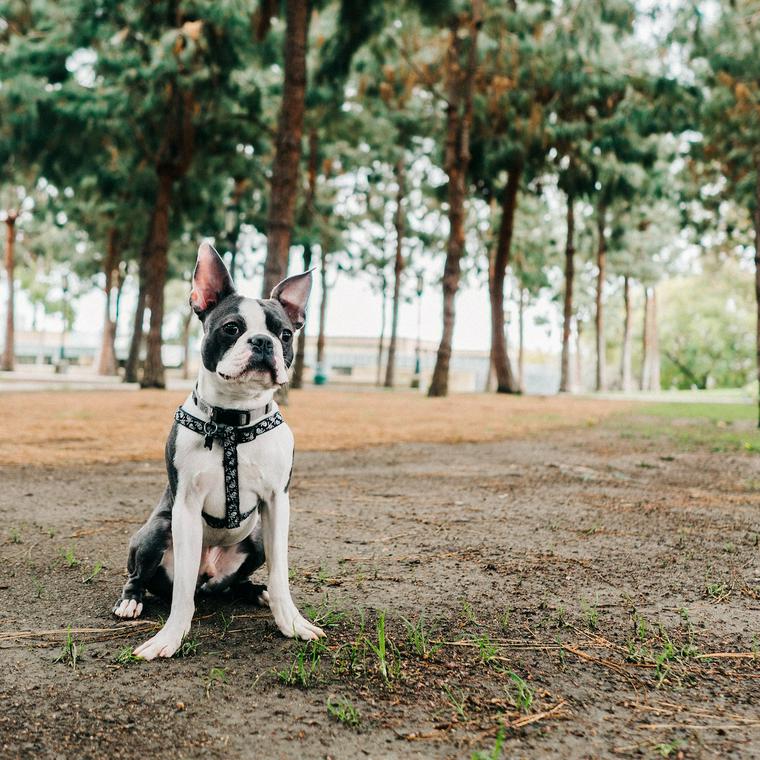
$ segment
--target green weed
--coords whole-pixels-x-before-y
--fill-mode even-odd
[[[289,668],[277,671],[276,674],[281,683],[290,686],[298,686],[302,688],[307,688],[312,685],[318,680],[322,655],[327,651],[326,645],[320,639],[301,643]]]
[[[476,751],[471,756],[472,760],[499,760],[502,756],[503,746],[506,739],[506,733],[503,725],[501,726],[497,733],[494,746],[490,751]]]
[[[143,662],[143,660],[133,654],[132,646],[125,646],[119,650],[115,658],[115,662],[119,664],[125,665],[127,664]]]
[[[209,673],[204,679],[204,689],[206,698],[209,698],[211,690],[215,685],[220,684],[219,685],[227,683],[226,671],[222,668],[216,667],[212,667],[209,672]]]
[[[82,582],[85,584],[91,583],[99,574],[103,570],[103,565],[98,561],[94,566],[92,571],[90,575],[82,579]]]
[[[442,644],[435,644],[431,643],[429,630],[426,628],[423,616],[420,616],[419,620],[415,623],[403,617],[401,618],[404,623],[407,634],[407,639],[416,655],[424,659],[427,659],[441,648]]]
[[[78,566],[80,562],[75,556],[73,547],[68,547],[65,549],[61,549],[61,555],[67,566],[70,568]]]
[[[188,633],[183,640],[175,656],[181,658],[191,657],[197,654],[200,643],[198,636],[192,636]]]
[[[682,740],[675,740],[672,742],[656,744],[654,750],[662,757],[667,758],[684,748],[687,744]]]
[[[444,684],[443,689],[448,702],[452,705],[458,718],[463,721],[467,721],[467,716],[465,708],[466,702],[466,697],[461,690],[452,688],[448,684]]]
[[[350,701],[344,698],[338,697],[335,699],[328,698],[326,704],[328,715],[339,722],[347,726],[354,728],[358,727],[361,721],[360,714]]]
[[[65,641],[63,646],[59,653],[54,660],[55,663],[63,663],[71,666],[75,671],[79,661],[82,657],[85,649],[84,645],[75,642],[72,635],[71,627],[68,627]]]
[[[581,609],[583,613],[587,627],[591,630],[597,630],[599,623],[599,612],[597,606],[584,601],[585,602],[581,602]]]
[[[483,633],[478,636],[474,636],[473,640],[477,647],[481,661],[486,664],[491,664],[497,661],[499,653],[498,647],[494,644],[486,633]]]
[[[532,689],[524,679],[514,672],[510,670],[509,677],[512,685],[507,687],[507,692],[510,700],[516,709],[525,713],[529,712],[534,700],[534,693]]]

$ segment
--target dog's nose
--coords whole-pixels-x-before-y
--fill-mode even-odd
[[[251,345],[253,355],[258,358],[263,358],[269,356],[273,356],[274,348],[271,338],[261,335],[257,335],[250,338],[249,342]]]

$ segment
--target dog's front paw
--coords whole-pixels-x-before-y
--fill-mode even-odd
[[[295,606],[291,604],[281,609],[273,609],[275,621],[279,629],[286,637],[293,638],[298,638],[304,640],[315,640],[326,635],[322,629],[312,623],[302,616]],[[270,598],[270,608],[272,605]]]
[[[135,599],[122,598],[113,606],[113,614],[122,619],[133,619],[139,617],[143,609],[143,603]]]
[[[158,657],[163,657],[168,658],[173,656],[180,647],[182,642],[183,634],[181,630],[171,629],[164,627],[161,631],[143,644],[136,648],[133,652],[135,656],[145,660],[152,660]]]

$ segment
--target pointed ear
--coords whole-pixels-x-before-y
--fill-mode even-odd
[[[212,309],[226,297],[235,293],[235,288],[227,268],[218,253],[208,241],[203,241],[199,247],[196,264],[193,275],[190,302],[194,311],[203,322],[208,312]]]
[[[287,278],[274,287],[271,293],[271,298],[279,301],[285,310],[295,329],[300,329],[304,323],[306,306],[312,286],[312,269],[304,273],[292,276]]]

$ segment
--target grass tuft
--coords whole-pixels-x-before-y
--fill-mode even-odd
[[[67,634],[62,648],[54,660],[55,663],[63,663],[71,666],[74,671],[83,655],[85,647],[81,644],[76,643],[73,638],[70,625],[67,629]]]
[[[328,715],[335,720],[349,727],[356,728],[360,725],[361,721],[359,712],[349,700],[341,697],[333,699],[329,698],[326,703]]]

